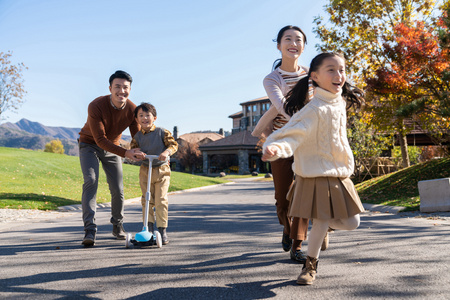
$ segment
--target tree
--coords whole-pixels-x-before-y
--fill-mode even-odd
[[[64,154],[64,147],[62,143],[58,138],[57,140],[53,140],[46,144],[45,147],[44,152],[47,152],[59,154]]]
[[[8,110],[18,110],[19,105],[23,103],[23,98],[26,93],[24,89],[22,75],[22,71],[28,68],[22,63],[18,63],[17,65],[13,65],[9,59],[12,56],[12,52],[3,53],[5,52],[0,52],[0,120],[3,113]]]
[[[439,46],[437,31],[423,22],[417,21],[410,26],[401,23],[394,27],[394,40],[390,42],[386,40],[383,45],[386,58],[384,66],[380,67],[371,78],[366,78],[367,90],[379,97],[373,97],[373,105],[371,109],[374,113],[373,122],[383,126],[388,126],[392,122],[397,123],[396,129],[400,132],[403,161],[407,162],[409,158],[403,155],[406,151],[406,134],[413,129],[403,126],[405,118],[410,118],[421,128],[433,133],[436,138],[447,135],[450,124],[447,118],[448,105],[449,83],[444,78],[444,72],[450,68],[450,51]],[[446,100],[442,96],[443,92],[447,95]],[[391,118],[386,118],[385,115],[391,115]]]
[[[360,179],[362,174],[361,173],[364,169],[367,170],[371,167],[369,164],[381,155],[383,151],[387,150],[392,147],[392,141],[391,137],[384,134],[378,134],[373,127],[366,123],[367,118],[363,116],[355,114],[351,114],[349,117],[349,125],[347,131],[348,138],[355,160],[355,173],[357,178]]]
[[[383,37],[391,40],[393,29],[399,23],[411,22],[416,19],[428,19],[436,5],[436,0],[330,0],[329,4],[325,6],[325,10],[329,15],[329,22],[324,22],[324,18],[320,16],[314,18],[314,23],[318,26],[313,30],[324,44],[315,46],[321,51],[331,51],[343,53],[347,60],[347,68],[354,74],[359,76],[369,74],[383,65],[384,51],[381,39]],[[358,76],[354,78],[358,80]]]
[[[325,24],[322,17],[316,17],[314,21],[317,26],[314,31],[322,41],[323,45],[316,45],[320,51],[333,51],[343,53],[347,60],[347,71],[352,74],[349,78],[354,84],[364,87],[364,78],[371,78],[376,71],[384,66],[386,59],[383,43],[394,40],[394,27],[401,23],[409,25],[415,20],[427,20],[433,22],[432,13],[437,1],[433,0],[355,0],[351,1],[341,0],[330,0],[329,4],[324,7],[330,17],[329,22]],[[395,103],[386,107],[383,114],[379,115],[372,112],[368,114],[369,118],[380,116],[389,122],[376,123],[378,119],[369,119],[369,123],[376,127],[377,131],[389,134],[396,132],[400,138],[404,166],[409,166],[406,138],[406,129],[402,118],[393,118],[399,105]],[[369,93],[366,97],[368,107],[380,107],[387,103],[401,101],[394,95],[390,95],[384,98],[378,97],[372,97]]]
[[[201,152],[199,149],[197,144],[188,142],[186,141],[181,142],[183,143],[179,143],[179,147],[176,156],[179,160],[182,165],[187,166],[190,168],[192,174],[195,172],[196,166],[202,163],[202,159]]]

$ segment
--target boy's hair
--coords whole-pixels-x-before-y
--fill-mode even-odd
[[[292,29],[298,31],[303,35],[304,39],[303,43],[304,47],[307,43],[307,40],[306,35],[302,30],[302,29],[297,26],[289,25],[288,25],[284,27],[278,32],[277,38],[272,41],[277,42],[277,45],[281,43],[281,40],[284,34],[284,32],[290,29]],[[282,60],[281,58],[276,60],[275,61],[273,64],[273,70],[274,70],[280,66],[281,66]]]
[[[140,105],[135,108],[134,113],[135,117],[137,117],[139,109],[141,109],[145,112],[149,112],[155,117],[157,117],[157,114],[156,109],[152,104],[143,102]]]
[[[124,71],[118,70],[115,73],[110,76],[109,81],[110,87],[112,84],[113,80],[117,78],[124,79],[125,79],[130,82],[130,86],[132,82],[132,78],[131,75]]]
[[[311,73],[317,71],[326,58],[337,56],[341,58],[345,61],[345,59],[343,55],[339,53],[329,52],[318,54],[311,62],[310,68],[307,76],[298,81],[294,87],[286,96],[286,101],[284,107],[287,114],[291,116],[305,106],[308,99],[309,89],[309,80],[311,77]],[[362,103],[364,100],[364,92],[360,89],[351,85],[346,81],[342,88],[342,97],[348,102],[347,109],[351,108],[353,106],[360,108]],[[312,79],[313,86],[318,87],[317,83]]]

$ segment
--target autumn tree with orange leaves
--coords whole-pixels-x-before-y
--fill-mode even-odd
[[[331,0],[323,7],[328,15],[328,20],[322,16],[317,16],[314,21],[317,26],[314,31],[322,43],[316,46],[320,51],[333,51],[343,53],[347,61],[348,81],[364,89],[366,85],[365,79],[377,77],[377,71],[389,65],[392,58],[388,57],[385,45],[390,44],[392,48],[397,42],[399,31],[398,24],[403,24],[408,27],[412,27],[417,22],[425,24],[427,28],[435,28],[431,31],[436,33],[436,12],[441,5],[449,1],[437,0],[355,0],[351,1],[343,0]],[[407,97],[400,97],[396,94],[391,94],[384,96],[376,95],[367,90],[366,97],[366,108],[361,114],[361,124],[366,124],[367,128],[373,127],[374,134],[399,135],[400,139],[403,162],[403,166],[409,166],[409,162],[406,139],[407,130],[403,123],[404,117],[397,117],[398,109],[408,103]],[[371,107],[381,108],[376,113],[370,110]],[[417,37],[414,41],[419,44]]]
[[[5,52],[0,52],[0,121],[3,113],[8,110],[17,110],[19,106],[23,103],[23,98],[26,93],[24,89],[22,75],[23,70],[28,68],[22,63],[14,64],[10,61],[10,57],[13,56],[11,52],[3,53]]]
[[[384,128],[395,128],[400,138],[400,146],[402,150],[403,166],[409,166],[409,159],[407,152],[406,134],[414,128],[407,128],[404,123],[406,118],[412,119],[419,127],[433,134],[436,141],[442,141],[442,137],[448,137],[448,129],[450,125],[448,120],[449,106],[449,83],[448,78],[450,67],[450,53],[448,48],[444,47],[440,41],[436,28],[419,21],[409,25],[401,23],[394,27],[394,38],[391,42],[386,37],[383,45],[386,58],[382,67],[378,68],[373,76],[366,79],[367,90],[372,96],[370,109],[373,113],[373,122]],[[441,29],[445,23],[441,21],[447,17],[445,11],[440,22]]]

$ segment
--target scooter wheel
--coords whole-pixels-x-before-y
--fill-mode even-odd
[[[156,244],[158,248],[161,248],[162,246],[162,239],[161,235],[157,230],[155,233]]]
[[[125,244],[126,248],[130,248],[133,244],[131,242],[132,237],[131,233],[127,233],[126,235]]]

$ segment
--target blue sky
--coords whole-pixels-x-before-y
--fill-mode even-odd
[[[0,123],[17,121],[24,118],[50,126],[82,127],[86,121],[88,104],[98,96],[109,94],[108,78],[117,69],[128,71],[134,77],[130,98],[135,103],[150,102],[156,106],[158,114],[157,125],[171,130],[177,125],[180,134],[203,130],[231,130],[232,121],[228,116],[240,110],[240,103],[266,95],[261,81],[271,70],[273,61],[280,56],[273,41],[279,29],[288,24],[300,26],[306,32],[308,43],[299,63],[307,65],[316,54],[315,44],[320,43],[312,33],[314,16],[326,16],[322,8],[328,1],[280,0],[175,1],[132,0],[128,1],[104,0],[91,1],[31,0],[0,0],[0,52],[13,51],[12,62],[23,62],[28,68],[24,73],[26,95],[25,102],[16,113],[9,111],[2,114]]]

